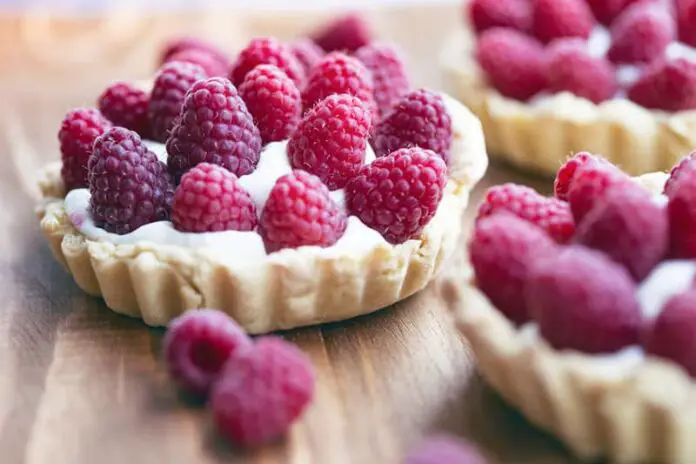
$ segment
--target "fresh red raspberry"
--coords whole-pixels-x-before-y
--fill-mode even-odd
[[[208,77],[222,76],[226,76],[228,72],[229,63],[220,61],[217,56],[205,50],[201,49],[189,48],[170,55],[166,62],[172,62],[177,61],[190,63],[200,66]]]
[[[671,169],[669,177],[666,182],[664,186],[663,193],[669,197],[676,191],[675,186],[677,184],[677,180],[681,173],[687,170],[687,166],[692,166],[696,167],[696,150],[690,154],[682,158],[678,164],[677,164]]]
[[[643,1],[641,0],[586,0],[596,19],[604,25],[608,26],[631,4],[637,1]]]
[[[615,63],[648,63],[662,55],[668,46],[676,37],[676,27],[674,19],[668,9],[656,2],[650,1],[635,3],[616,19],[611,28],[611,38],[612,42],[607,54],[608,58]]]
[[[429,438],[405,458],[402,464],[486,464],[487,462],[483,455],[472,444],[457,438],[445,435],[439,435]]]
[[[337,51],[352,52],[371,42],[373,34],[370,26],[363,16],[351,13],[338,17],[313,35],[314,42],[327,52]]]
[[[284,72],[272,65],[260,65],[247,74],[242,84],[239,88],[239,93],[247,108],[253,117],[261,136],[262,142],[266,144],[270,142],[285,140],[294,132],[298,125],[301,117],[302,105],[300,92],[295,84]]]
[[[629,176],[611,164],[603,162],[587,162],[577,170],[568,193],[568,200],[576,224],[579,225],[584,216],[599,202],[609,188],[617,185],[626,188],[643,188],[631,180]]]
[[[76,108],[67,113],[62,122],[58,135],[62,160],[61,175],[66,190],[86,187],[88,183],[87,163],[92,153],[95,139],[111,127],[111,122],[104,117],[98,110],[90,108]]]
[[[259,224],[259,233],[264,240],[266,250],[270,253],[285,248],[297,248],[303,246],[312,246],[329,247],[341,238],[347,226],[347,215],[331,197],[328,189],[319,178],[305,171],[296,170],[278,179],[272,189],[262,212]]]
[[[172,206],[172,223],[176,229],[185,232],[215,232],[228,230],[245,231],[253,231],[257,224],[256,209],[251,196],[239,183],[236,176],[222,167],[208,163],[200,163],[183,175],[180,183],[176,189]]]
[[[221,311],[213,309],[197,309],[188,311],[170,322],[162,343],[164,357],[171,375],[183,389],[192,395],[205,396],[217,379],[225,363],[240,356],[253,348],[252,341],[234,320]]]
[[[171,56],[185,50],[197,50],[205,52],[210,55],[214,56],[218,62],[225,66],[229,64],[226,54],[215,45],[202,39],[193,37],[179,37],[173,39],[165,45],[160,61],[160,65],[168,61]]]
[[[206,162],[219,165],[240,177],[252,172],[258,163],[262,144],[260,134],[236,89],[226,78],[216,77],[195,82],[186,94],[180,118],[177,121],[166,144],[169,171],[177,182],[185,172],[202,162]]]
[[[295,84],[298,88],[302,88],[306,77],[302,66],[292,53],[288,46],[271,37],[253,38],[250,43],[241,51],[232,67],[229,77],[233,84],[238,87],[242,84],[247,73],[259,65],[264,64],[274,65],[285,73]]]
[[[527,0],[472,0],[474,1],[464,3],[465,7],[465,14],[468,20],[473,26],[476,32],[479,34],[486,30],[497,27],[511,28],[520,31],[525,32],[530,30],[532,25],[532,12],[531,3]]]
[[[523,324],[530,319],[529,309],[525,303],[524,290],[530,266],[541,254],[555,250],[555,244],[548,234],[541,229],[516,216],[503,213],[483,218],[475,223],[473,234],[469,244],[469,255],[475,274],[477,287],[486,295],[493,305],[515,324]]]
[[[396,105],[390,114],[377,125],[372,142],[375,152],[378,157],[387,155],[399,149],[417,146],[424,149],[431,150],[437,154],[448,164],[451,156],[451,148],[453,133],[451,116],[447,110],[444,100],[441,95],[426,89],[418,89],[407,94]]]
[[[380,233],[389,243],[398,244],[417,237],[435,214],[442,198],[447,179],[447,168],[441,157],[429,150],[415,147],[400,149],[387,156],[378,158],[370,164],[363,166],[355,177],[348,182],[345,189],[346,206],[350,214],[357,216],[364,224]]]
[[[561,200],[568,201],[568,193],[572,185],[572,182],[576,172],[582,167],[589,162],[598,163],[609,163],[605,159],[587,152],[578,152],[566,161],[557,172],[554,183],[554,195]]]
[[[585,40],[576,38],[554,40],[547,52],[548,56],[547,72],[550,90],[554,92],[568,92],[596,103],[612,98],[616,94],[618,87],[615,71],[611,63],[604,58],[593,56],[587,48]]]
[[[303,66],[306,76],[308,76],[313,68],[321,59],[325,55],[324,50],[313,41],[307,38],[300,38],[291,43],[289,46],[291,52],[301,65]]]
[[[494,88],[504,96],[518,100],[526,101],[547,87],[545,53],[542,44],[530,37],[520,32],[509,29],[494,28],[482,33],[478,40],[475,53],[479,64]]]
[[[557,253],[545,255],[531,266],[526,287],[526,304],[532,311],[532,318],[537,322],[541,335],[556,349],[572,349],[591,354],[613,352],[638,342],[641,323],[641,311],[635,295],[636,285],[626,269],[599,252],[577,245],[558,249]]]
[[[194,83],[207,77],[201,67],[190,63],[178,62],[171,62],[163,65],[156,76],[151,93],[148,110],[148,114],[153,138],[161,143],[166,141],[181,111],[186,93]]]
[[[392,108],[410,89],[410,83],[404,63],[396,47],[387,43],[373,43],[360,48],[355,53],[355,57],[362,62],[371,74],[374,88],[374,96],[378,109],[379,118],[386,116]]]
[[[553,197],[544,197],[531,188],[516,184],[508,183],[492,187],[487,191],[484,201],[480,206],[477,217],[479,219],[502,212],[506,212],[512,214],[541,228],[558,243],[565,243],[572,237],[575,230],[573,218],[568,203]]]
[[[679,13],[680,35],[680,40],[686,44],[696,47],[696,27],[693,26],[696,24],[696,1],[689,0],[685,0],[680,3]]]
[[[90,212],[96,226],[113,233],[124,234],[131,232],[148,223],[168,219],[173,192],[165,165],[159,161],[156,155],[147,149],[137,133],[121,127],[113,127],[100,136],[95,140],[93,152],[88,162],[90,199]]]
[[[594,26],[594,18],[590,9],[584,0],[533,0],[533,28],[534,34],[541,42],[548,43],[555,39],[566,37],[573,37],[588,38]]]
[[[688,163],[681,168],[678,176],[674,177],[670,187],[668,210],[671,254],[675,257],[689,259],[696,258],[696,163]]]
[[[657,60],[646,68],[639,80],[630,87],[627,94],[632,101],[646,108],[670,111],[682,111],[696,109],[696,62],[681,58],[672,60]]]
[[[135,131],[144,138],[148,138],[150,132],[148,114],[149,97],[148,93],[137,87],[129,83],[123,82],[118,82],[107,87],[98,99],[98,106],[101,113],[115,125],[127,128]]]

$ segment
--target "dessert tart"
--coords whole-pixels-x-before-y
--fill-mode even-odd
[[[607,457],[616,462],[659,462],[682,463],[696,461],[694,409],[696,405],[696,231],[696,151],[678,164],[669,175],[659,172],[632,178],[605,160],[586,153],[575,155],[557,173],[554,198],[544,197],[527,187],[509,184],[490,188],[480,208],[469,248],[474,275],[455,306],[455,319],[476,357],[479,371],[491,386],[535,424],[553,433],[582,458]]]
[[[589,0],[472,0],[465,2],[466,26],[451,37],[440,55],[447,91],[466,104],[482,121],[489,152],[523,169],[544,175],[553,175],[569,154],[584,150],[601,154],[632,175],[667,169],[696,144],[696,38],[693,27],[696,17],[696,3],[679,1],[679,8],[673,8],[673,2],[660,0],[627,0],[612,2]]]
[[[223,67],[221,53],[209,44],[188,39],[168,47],[187,60],[166,59],[151,84],[115,83],[100,96],[98,108],[80,108],[67,113],[59,133],[62,160],[44,167],[39,184],[43,196],[37,209],[42,230],[54,254],[85,292],[102,298],[112,311],[143,319],[147,325],[161,326],[190,308],[215,307],[230,315],[249,333],[260,333],[349,318],[388,306],[420,290],[436,275],[458,244],[462,213],[472,188],[483,175],[488,164],[482,130],[477,118],[453,98],[424,89],[403,89],[395,99],[390,79],[403,86],[402,66],[394,66],[396,57],[384,44],[364,46],[352,57],[337,51],[318,58],[307,74],[288,46],[270,38],[258,38],[242,50],[226,76],[211,76]],[[384,62],[389,66],[374,82],[368,69]],[[371,57],[365,66],[357,56]]]

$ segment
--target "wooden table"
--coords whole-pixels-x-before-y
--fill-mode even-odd
[[[531,426],[496,396],[474,371],[474,363],[464,341],[452,327],[441,289],[461,272],[458,256],[443,276],[415,297],[375,314],[342,323],[293,331],[285,335],[311,356],[317,372],[317,393],[314,403],[284,443],[252,453],[236,453],[213,434],[205,409],[182,401],[168,379],[159,355],[162,332],[108,311],[101,300],[84,295],[51,256],[33,214],[35,169],[57,155],[56,131],[66,109],[91,102],[108,81],[118,77],[141,78],[149,75],[161,39],[177,31],[202,32],[232,49],[252,35],[273,33],[287,38],[319,20],[314,14],[270,19],[250,12],[147,16],[115,13],[108,17],[54,20],[41,15],[0,17],[0,152],[4,157],[0,175],[0,289],[4,308],[0,312],[0,463],[169,463],[190,462],[393,463],[428,433],[448,432],[474,440],[494,462],[562,463],[571,459],[558,443]],[[398,40],[410,54],[416,83],[438,86],[434,55],[446,32],[459,25],[460,11],[451,5],[368,13],[385,37]],[[525,180],[510,171],[494,166],[483,184]]]

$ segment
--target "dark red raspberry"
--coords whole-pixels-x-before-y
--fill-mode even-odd
[[[464,2],[466,16],[478,34],[492,28],[499,27],[510,28],[525,32],[530,30],[532,25],[532,9],[529,0],[474,0],[470,2]]]
[[[557,253],[546,254],[532,265],[526,288],[526,304],[532,311],[532,318],[537,322],[541,335],[556,349],[572,349],[591,354],[617,351],[638,342],[641,323],[641,311],[635,296],[636,286],[626,269],[599,252],[579,246],[561,247]]]
[[[355,177],[348,182],[345,189],[346,206],[350,214],[357,216],[364,224],[380,233],[389,243],[398,244],[417,237],[435,214],[442,198],[447,179],[447,167],[440,157],[432,151],[416,147],[397,150],[384,157],[378,158],[370,164],[363,166]]]
[[[628,97],[634,102],[646,108],[677,112],[696,109],[696,62],[683,58],[671,60],[665,60],[659,59],[647,66],[640,78],[628,89]]]
[[[483,456],[472,444],[457,438],[446,435],[439,435],[429,438],[405,458],[402,464],[486,464],[487,462]]]
[[[300,91],[291,79],[283,72],[273,65],[260,65],[247,74],[243,83],[239,88],[240,95],[254,119],[264,144],[274,141],[278,141],[286,139],[295,131],[300,121],[302,106]]]
[[[338,51],[352,52],[371,42],[373,34],[370,26],[363,16],[350,13],[337,18],[318,31],[313,36],[314,42],[327,52]]]
[[[210,403],[215,423],[221,435],[238,445],[247,446],[258,446],[279,439],[302,414],[314,396],[314,375],[310,359],[296,346],[277,337],[267,336],[258,339],[255,348],[244,352],[241,356],[233,358],[224,366],[222,374],[212,388]]]
[[[548,43],[555,39],[566,37],[573,37],[588,38],[594,26],[594,18],[590,9],[584,0],[533,0],[533,28],[534,34],[541,42]]]
[[[557,172],[554,183],[554,195],[561,200],[568,201],[568,193],[572,184],[576,171],[589,162],[608,163],[605,159],[587,152],[578,152],[566,161]]]
[[[635,2],[640,0],[586,0],[596,19],[604,25],[608,26],[623,12],[626,7]]]
[[[183,50],[171,55],[166,61],[169,62],[179,61],[199,65],[208,77],[225,76],[227,75],[229,68],[229,63],[220,61],[217,56],[205,50],[192,48]]]
[[[677,33],[674,19],[667,8],[655,1],[642,1],[631,6],[621,15],[616,19],[611,28],[611,34],[612,42],[607,54],[608,58],[615,63],[648,63],[662,55],[668,46],[675,38]]]
[[[95,140],[93,153],[88,162],[90,199],[90,212],[96,226],[113,233],[124,234],[131,232],[148,223],[168,219],[173,191],[165,165],[159,161],[156,155],[147,149],[137,133],[121,127],[113,127]]]
[[[307,38],[301,38],[296,40],[289,45],[291,52],[304,68],[305,75],[308,76],[313,68],[321,59],[324,55],[324,50],[313,41]]]
[[[226,65],[228,61],[226,54],[215,45],[202,39],[193,37],[179,37],[172,40],[166,44],[161,55],[160,64],[164,64],[174,54],[187,50],[197,50],[205,52],[210,55],[214,56],[222,65]]]
[[[603,196],[609,188],[618,185],[627,188],[643,188],[631,180],[628,175],[609,163],[601,162],[587,162],[577,170],[568,193],[568,199],[576,224],[579,224],[583,218]]]
[[[292,53],[288,46],[271,37],[253,38],[248,45],[241,51],[233,65],[229,76],[234,85],[238,87],[242,84],[247,73],[259,65],[266,64],[274,65],[286,74],[295,84],[298,88],[302,88],[306,77],[302,66]]]
[[[670,186],[668,209],[670,236],[670,244],[671,252],[674,257],[691,259],[696,258],[696,164],[688,162],[680,171],[679,175],[675,177]]]
[[[485,198],[478,211],[477,219],[479,219],[502,212],[507,212],[527,221],[541,228],[558,243],[566,243],[573,235],[575,227],[569,204],[556,198],[542,196],[530,187],[508,183],[492,187],[487,192]]]
[[[671,169],[669,177],[665,183],[663,193],[669,197],[673,194],[676,189],[674,187],[677,183],[677,179],[683,171],[687,170],[687,166],[692,166],[696,167],[696,150],[690,154],[682,158],[678,164],[677,164]]]
[[[374,88],[374,97],[377,105],[380,118],[386,116],[392,108],[410,89],[409,78],[403,61],[395,46],[385,43],[373,43],[360,48],[355,53],[355,57],[361,61],[371,74]]]
[[[693,24],[696,24],[696,1],[685,0],[678,3],[679,5],[678,13],[679,11],[680,39],[681,41],[693,47],[696,47],[696,29]]]
[[[285,248],[297,248],[303,246],[313,246],[328,247],[339,241],[347,226],[347,215],[331,197],[329,191],[319,178],[305,171],[295,170],[278,179],[272,189],[262,212],[259,225],[259,233],[262,237],[269,253]]]
[[[171,62],[163,65],[156,76],[150,98],[148,113],[153,138],[161,143],[166,141],[181,111],[186,93],[194,83],[207,77],[201,67],[190,63],[178,62]]]
[[[149,97],[148,93],[137,87],[129,83],[123,82],[118,82],[109,86],[100,96],[98,100],[99,109],[104,116],[111,121],[114,125],[124,127],[135,131],[144,138],[149,137],[150,132],[148,114]]]
[[[172,206],[172,223],[176,229],[185,232],[215,232],[228,230],[247,231],[253,230],[257,226],[256,208],[250,195],[239,183],[236,176],[222,167],[207,163],[200,163],[183,175],[180,183],[176,189]]]
[[[262,144],[260,134],[236,89],[226,78],[215,77],[196,82],[186,94],[180,118],[176,123],[166,144],[169,171],[177,182],[185,172],[202,162],[206,162],[222,166],[237,176],[241,176],[251,173],[258,163]]]
[[[365,161],[367,142],[371,126],[371,112],[362,100],[354,96],[342,94],[329,96],[316,105],[306,114],[289,140],[287,150],[290,163],[294,169],[302,169],[319,177],[331,191],[343,187],[349,179],[355,176]]]
[[[372,144],[378,157],[387,155],[396,150],[415,146],[435,152],[448,164],[450,160],[453,133],[451,116],[447,110],[442,96],[426,89],[418,89],[407,94],[397,103],[390,114],[377,125],[373,139]]]
[[[61,175],[66,190],[86,187],[88,183],[87,163],[92,153],[95,139],[111,127],[111,122],[104,117],[98,110],[90,108],[76,108],[67,113],[62,122],[58,135],[62,160]]]
[[[198,309],[188,311],[170,322],[163,340],[163,352],[170,374],[185,391],[196,396],[205,396],[217,379],[225,363],[242,355],[253,348],[252,341],[234,320],[224,313],[214,309]]]
[[[544,253],[555,250],[554,241],[541,229],[518,217],[503,213],[481,219],[475,223],[473,235],[469,243],[470,258],[475,274],[477,287],[486,295],[493,305],[515,324],[523,324],[530,319],[529,309],[526,305],[524,291],[530,265]]]
[[[495,89],[504,96],[518,100],[526,101],[547,87],[545,52],[542,44],[536,40],[520,32],[510,29],[494,28],[483,33],[479,38],[475,54],[480,66]]]

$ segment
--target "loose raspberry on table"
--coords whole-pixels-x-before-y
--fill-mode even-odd
[[[380,118],[386,116],[392,108],[410,89],[410,83],[404,63],[399,52],[395,46],[387,43],[373,43],[358,49],[355,53],[355,57],[362,62],[371,74],[374,88],[374,96]]]
[[[196,37],[177,37],[168,42],[165,46],[160,61],[160,65],[165,63],[174,54],[187,50],[198,50],[203,51],[210,55],[214,56],[221,65],[228,66],[228,60],[226,54],[218,47],[212,43]]]
[[[687,169],[687,166],[692,166],[696,167],[696,150],[688,155],[682,158],[671,170],[668,178],[664,186],[663,193],[668,197],[672,195],[676,190],[674,186],[677,184],[677,180],[681,173]]]
[[[148,115],[149,95],[148,93],[132,84],[124,82],[118,82],[107,87],[98,99],[98,106],[101,113],[115,125],[127,128],[136,131],[141,137],[145,138],[149,137],[150,132]]]
[[[642,0],[586,0],[596,19],[605,26],[609,26],[624,10],[627,7],[633,3]]]
[[[340,94],[329,96],[317,104],[304,116],[297,129],[291,136],[287,148],[288,158],[293,168],[307,171],[319,177],[331,191],[344,187],[349,179],[355,176],[365,161],[366,148],[371,126],[371,111],[362,100],[350,95]]]
[[[558,349],[572,349],[591,354],[613,352],[638,342],[642,316],[635,294],[637,287],[627,270],[601,253],[578,245],[559,248],[557,253],[545,255],[531,266],[526,291],[526,304],[532,311],[532,318],[538,325],[541,334],[548,343]]]
[[[589,7],[584,0],[533,0],[533,31],[535,36],[544,43],[548,43],[555,39],[567,37],[589,38],[594,26],[594,17]]]
[[[300,120],[302,109],[302,105],[300,92],[295,84],[284,72],[272,65],[259,65],[246,75],[243,83],[239,88],[239,93],[247,108],[251,114],[259,130],[263,144],[287,139],[296,129]]]
[[[675,112],[696,109],[696,63],[687,59],[680,58],[671,60],[659,59],[647,66],[640,78],[629,88],[627,94],[630,100],[646,108],[670,111]]]
[[[95,139],[102,134],[112,126],[111,122],[103,116],[100,111],[90,108],[77,108],[68,112],[62,121],[58,136],[62,161],[61,174],[63,183],[67,191],[78,188],[82,188],[88,186],[88,176],[87,165],[92,152]]]
[[[656,1],[645,1],[634,4],[618,17],[611,27],[611,45],[607,54],[608,58],[615,63],[648,63],[662,55],[668,46],[676,37],[677,32],[675,22],[668,8]]]
[[[225,363],[241,356],[253,348],[252,341],[235,321],[221,311],[213,309],[197,309],[188,311],[170,322],[163,340],[163,354],[170,374],[185,391],[196,396],[205,396],[218,378]]]
[[[673,257],[691,259],[696,258],[696,164],[688,163],[681,168],[678,176],[674,177],[670,187],[668,210],[670,237],[670,249]]]
[[[305,72],[305,76],[308,76],[313,68],[321,59],[325,53],[323,49],[310,39],[306,38],[300,38],[289,44],[290,51],[303,67]]]
[[[578,152],[566,161],[557,172],[554,182],[554,195],[561,200],[568,201],[568,193],[572,184],[576,171],[589,162],[608,163],[605,158],[600,157],[587,152]]]
[[[643,189],[637,183],[633,182],[629,176],[614,166],[607,162],[587,162],[576,171],[568,194],[568,201],[576,224],[579,225],[585,215],[601,200],[605,193],[609,188],[617,185],[626,188],[632,188]]]
[[[153,138],[161,143],[166,141],[181,111],[186,93],[195,82],[207,78],[206,74],[200,66],[194,64],[181,62],[171,62],[163,65],[155,78],[149,102],[148,113]]]
[[[496,308],[515,324],[523,324],[531,318],[525,299],[525,287],[530,267],[543,253],[552,252],[555,248],[554,242],[546,232],[521,218],[503,213],[483,218],[475,223],[473,234],[469,244],[469,255],[474,270],[477,287],[484,293]]]
[[[165,165],[159,161],[156,155],[147,149],[137,133],[121,127],[113,127],[100,136],[95,140],[93,152],[88,164],[88,176],[90,195],[90,214],[96,226],[113,233],[124,234],[131,232],[148,223],[168,219],[170,210],[173,191]]]
[[[336,243],[343,235],[347,226],[347,216],[342,209],[331,197],[328,189],[319,178],[305,171],[296,170],[278,179],[272,189],[262,212],[259,224],[259,232],[269,253],[285,248],[297,248],[303,246],[311,246],[328,247]]]
[[[357,216],[364,224],[380,233],[389,243],[398,244],[417,237],[434,216],[442,198],[447,179],[447,168],[442,158],[432,151],[417,147],[400,149],[387,156],[378,158],[370,164],[363,166],[355,177],[348,182],[345,189],[346,206],[350,214]]]
[[[208,51],[201,49],[190,48],[178,52],[169,56],[166,62],[172,62],[177,61],[190,63],[200,66],[208,77],[225,76],[227,75],[229,68],[229,63],[225,61],[221,62],[216,55],[213,54]]]
[[[373,34],[370,26],[363,16],[351,13],[340,16],[313,34],[313,40],[318,45],[326,52],[339,51],[352,52],[371,42]]]
[[[229,77],[233,84],[238,87],[242,84],[247,73],[259,65],[266,64],[274,65],[285,73],[295,84],[299,88],[303,88],[306,77],[302,66],[292,53],[289,47],[276,39],[271,37],[262,37],[252,39],[248,45],[240,52],[232,67]]]
[[[477,43],[475,54],[480,66],[495,89],[504,96],[518,100],[525,101],[547,88],[545,52],[542,44],[536,40],[520,32],[509,29],[493,28],[482,33]]]
[[[445,435],[437,435],[429,438],[405,458],[404,464],[485,464],[488,462],[475,446],[461,439]]]
[[[221,375],[213,387],[210,402],[214,420],[220,434],[234,443],[244,446],[258,446],[279,439],[302,414],[314,396],[315,382],[312,366],[308,357],[297,347],[277,337],[267,336],[259,339],[254,349],[230,360],[224,367]]]
[[[168,169],[177,182],[185,172],[202,162],[206,162],[222,166],[237,176],[248,174],[254,170],[259,161],[262,142],[258,129],[236,89],[226,78],[216,77],[195,82],[186,94],[181,114],[172,130],[166,145],[168,155]]]
[[[532,12],[531,3],[527,0],[472,0],[474,1],[464,3],[467,20],[473,25],[475,32],[480,33],[491,28],[500,27],[510,28],[525,32],[531,30],[532,22]]]

